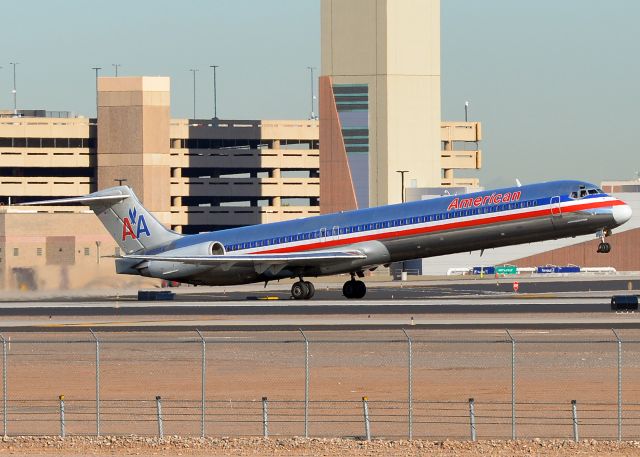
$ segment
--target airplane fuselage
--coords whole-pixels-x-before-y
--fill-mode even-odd
[[[141,274],[195,284],[226,285],[247,283],[293,277],[316,276],[363,271],[394,262],[588,234],[609,230],[625,222],[632,212],[623,202],[606,194],[592,184],[579,181],[557,181],[454,196],[447,196],[426,200],[313,217],[284,222],[258,225],[186,236],[147,254],[164,253],[195,254],[202,246],[215,245],[225,254],[238,255],[293,253],[331,249],[354,249],[365,253],[367,258],[338,260],[330,264],[300,268],[268,268],[263,271],[246,265],[203,265],[151,260]],[[126,273],[127,261],[122,259],[119,270]]]

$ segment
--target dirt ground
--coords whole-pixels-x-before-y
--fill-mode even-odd
[[[63,439],[59,437],[18,437],[4,439],[0,444],[0,455],[21,455],[37,457],[116,456],[243,456],[392,456],[474,457],[479,455],[502,456],[529,456],[534,455],[554,457],[582,455],[589,456],[637,456],[640,452],[640,442],[600,442],[588,440],[577,443],[570,441],[544,441],[540,440],[522,441],[482,441],[473,443],[461,441],[387,441],[375,440],[370,442],[339,439],[311,439],[213,438],[207,439],[168,437],[162,440],[139,437],[103,437],[99,438],[75,437]]]
[[[475,398],[478,439],[508,439],[511,435],[511,379],[514,374],[518,438],[571,439],[572,433],[570,400],[577,400],[581,438],[614,440],[617,435],[617,346],[607,331],[513,332],[517,340],[515,372],[511,368],[512,346],[503,332],[487,331],[413,331],[411,384],[409,384],[408,345],[402,332],[309,332],[309,436],[320,438],[351,438],[338,445],[355,446],[352,452],[368,452],[369,446],[352,444],[364,432],[361,397],[369,397],[372,435],[376,438],[406,439],[408,427],[408,392],[412,387],[413,438],[438,439],[467,439],[469,435],[469,398]],[[208,332],[204,376],[202,370],[202,344],[193,333],[100,334],[100,393],[101,434],[154,436],[157,432],[155,396],[163,397],[165,435],[201,435],[201,402],[203,380],[206,400],[205,436],[262,436],[262,396],[270,399],[270,435],[276,437],[304,436],[305,346],[301,335],[294,332],[250,333]],[[65,395],[67,435],[80,435],[96,433],[96,345],[88,334],[9,334],[7,371],[8,435],[53,435],[59,432],[58,395]],[[625,343],[622,361],[623,439],[639,439],[640,427],[640,343]],[[422,452],[416,443],[393,446],[409,446],[397,452]],[[305,441],[304,446],[327,445],[326,441]],[[447,456],[448,449],[434,446],[431,450]],[[623,335],[624,339],[638,341],[635,335]],[[158,446],[141,452],[162,450]],[[543,446],[534,453],[548,452]]]

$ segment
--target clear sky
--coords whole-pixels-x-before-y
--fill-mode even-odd
[[[540,0],[533,2],[506,0],[442,0],[442,119],[463,120],[465,99],[470,101],[470,119],[483,122],[483,170],[468,175],[480,177],[483,185],[490,187],[513,183],[517,176],[523,183],[556,178],[578,178],[599,182],[604,179],[633,178],[640,169],[640,154],[635,137],[640,126],[637,105],[640,100],[640,26],[640,2],[633,0]],[[197,117],[212,117],[212,64],[218,65],[218,116],[226,118],[305,118],[310,113],[308,65],[320,68],[320,0],[149,0],[96,2],[83,0],[24,0],[3,3],[0,64],[0,107],[11,108],[12,71],[9,62],[17,61],[18,107],[68,111],[87,116],[95,114],[94,66],[103,67],[101,75],[112,75],[117,62],[120,75],[168,75],[172,84],[172,117],[191,117],[193,108],[192,68],[197,68]]]

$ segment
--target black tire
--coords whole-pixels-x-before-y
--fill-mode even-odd
[[[609,253],[611,251],[611,247],[610,243],[605,243],[605,253]]]
[[[344,283],[343,288],[343,295],[347,298],[354,298],[354,287],[353,283],[356,281],[349,280]]]
[[[305,295],[305,299],[310,299],[314,296],[315,292],[315,289],[314,284],[308,281],[303,282],[306,286],[308,290],[308,292],[306,296]]]
[[[306,298],[309,293],[309,290],[307,286],[304,282],[298,281],[293,284],[291,290],[291,294],[293,298],[297,300],[304,299]]]
[[[354,298],[360,299],[363,298],[366,294],[367,289],[366,288],[366,284],[362,281],[355,281],[354,288]]]

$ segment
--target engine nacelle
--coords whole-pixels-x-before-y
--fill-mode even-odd
[[[219,255],[225,255],[226,252],[223,244],[217,241],[205,242],[180,248],[165,251],[161,253],[164,256],[196,256]]]
[[[146,276],[167,279],[178,280],[183,277],[194,275],[212,269],[211,265],[201,265],[187,264],[178,262],[150,260],[144,262],[137,267],[141,275]],[[184,256],[196,256],[225,255],[226,251],[222,243],[216,241],[212,242],[207,242],[162,252],[160,255],[165,256],[173,256],[177,257]]]

